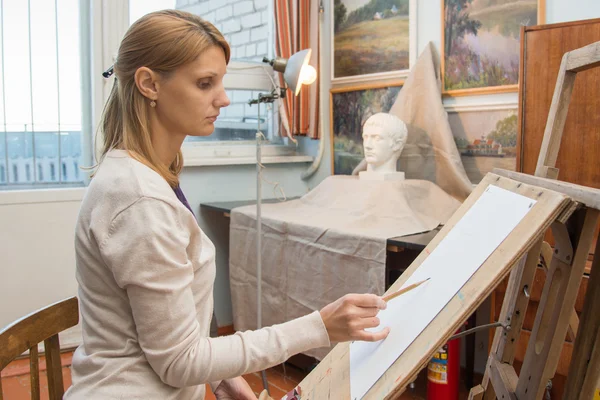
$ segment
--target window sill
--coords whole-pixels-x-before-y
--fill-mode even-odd
[[[87,187],[67,188],[62,188],[56,187],[54,188],[50,188],[23,190],[12,190],[0,191],[0,206],[44,203],[67,202],[80,202],[83,200]]]
[[[231,156],[225,157],[208,157],[204,158],[186,157],[184,154],[184,167],[211,166],[242,165],[252,165],[256,164],[256,157]],[[314,157],[302,155],[284,155],[280,156],[265,156],[261,157],[261,164],[275,164],[298,163],[309,163],[313,162]]]
[[[182,148],[184,163],[184,167],[207,166],[244,165],[251,165],[256,164],[256,146],[254,142],[233,143],[223,142],[215,142],[211,143],[200,143],[186,144]],[[297,153],[296,146],[265,144],[261,148],[261,164],[307,163],[311,163],[314,157]]]

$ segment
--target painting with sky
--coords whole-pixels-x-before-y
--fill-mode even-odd
[[[409,69],[409,0],[332,0],[334,5],[333,22],[333,42],[334,54],[332,78],[352,77]]]
[[[445,92],[480,88],[479,92],[517,91],[519,68],[520,30],[523,25],[529,26],[544,22],[537,18],[539,10],[543,9],[543,0],[442,0],[444,8],[443,35],[444,87]]]

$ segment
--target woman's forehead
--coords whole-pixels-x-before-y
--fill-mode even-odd
[[[223,49],[217,46],[211,46],[211,47],[202,52],[201,54],[188,64],[182,66],[182,70],[193,73],[203,73],[211,75],[224,75],[226,72],[227,66]]]

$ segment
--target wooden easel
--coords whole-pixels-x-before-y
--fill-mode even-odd
[[[482,181],[437,235],[411,265],[392,286],[388,293],[398,290],[432,252],[479,198],[489,185],[494,185],[536,200],[536,204],[521,222],[483,264],[480,268],[427,327],[366,394],[365,399],[390,399],[399,396],[427,363],[440,346],[444,344],[515,266],[522,264],[524,257],[539,241],[545,231],[556,221],[566,221],[575,211],[575,203],[567,196],[553,191],[522,183],[490,173]],[[342,343],[337,345],[327,356],[300,384],[301,399],[350,399],[349,363],[349,343]]]
[[[469,398],[474,400],[505,399],[542,399],[548,382],[555,374],[565,336],[569,330],[576,336],[573,355],[563,399],[591,400],[600,386],[600,266],[600,240],[598,240],[581,321],[572,312],[591,245],[600,209],[600,190],[552,180],[558,178],[558,171],[555,167],[570,100],[577,73],[600,65],[600,41],[565,54],[559,72],[536,169],[535,176],[494,169],[494,173],[519,181],[566,194],[574,200],[570,210],[551,226],[556,243],[533,328],[520,374],[516,374],[513,364],[517,341],[520,335],[529,297],[527,289],[531,287],[543,240],[541,235],[528,254],[526,261],[511,273],[499,320],[510,320],[511,330],[507,332],[497,329],[494,338],[482,384],[472,389]]]

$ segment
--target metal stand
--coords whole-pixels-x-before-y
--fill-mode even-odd
[[[261,215],[262,193],[262,172],[263,166],[261,162],[261,142],[264,136],[261,130],[260,107],[260,103],[273,103],[276,99],[285,97],[285,88],[281,88],[280,94],[275,89],[268,95],[259,94],[258,99],[253,99],[249,101],[249,105],[256,104],[258,108],[257,115],[256,150],[256,170],[257,182],[256,186],[257,190],[256,217],[256,231],[257,235],[256,244],[257,276],[257,330],[262,327],[262,259],[261,255],[262,241],[262,220]],[[262,370],[261,374],[264,388],[270,395],[266,371]]]

